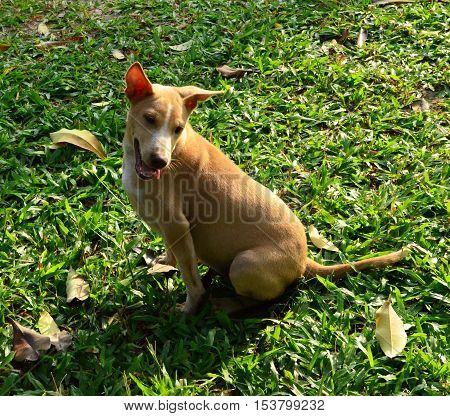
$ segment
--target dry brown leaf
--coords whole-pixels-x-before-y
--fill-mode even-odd
[[[12,325],[13,331],[13,348],[15,352],[14,360],[18,362],[31,361],[37,361],[40,355],[39,351],[45,351],[49,349],[51,345],[50,338],[49,336],[42,335],[28,328],[22,326],[7,316],[6,321]]]
[[[339,250],[333,243],[329,241],[324,237],[320,235],[318,231],[314,226],[315,225],[310,225],[308,228],[309,235],[312,242],[318,248],[336,252],[339,252]]]
[[[362,28],[361,28],[358,35],[357,42],[357,46],[358,48],[362,48],[364,45],[367,39],[368,31]]]
[[[70,270],[68,274],[66,283],[67,303],[71,302],[75,299],[82,301],[86,300],[90,294],[90,290],[89,285],[79,274],[72,270]]]
[[[411,106],[414,112],[428,112],[430,109],[430,105],[426,99],[425,98],[421,98],[421,99],[416,101],[411,104]]]
[[[66,129],[62,129],[58,131],[50,134],[53,144],[50,148],[57,148],[62,147],[69,143],[90,151],[98,155],[102,159],[106,158],[106,154],[101,143],[98,140],[93,134],[86,130]]]
[[[232,68],[227,65],[223,65],[221,66],[216,68],[216,70],[220,73],[226,78],[239,78],[243,77],[246,73],[254,72],[254,70],[252,69],[236,68]]]
[[[0,50],[1,52],[5,51],[10,48],[10,45],[8,44],[0,43]]]
[[[46,35],[49,33],[49,29],[45,23],[43,22],[41,22],[38,26],[38,30],[37,28],[38,33],[45,36]]]
[[[54,47],[65,46],[70,43],[83,41],[82,40],[84,39],[80,36],[73,36],[75,37],[70,37],[60,40],[42,42],[38,45],[36,46],[40,49],[43,49],[51,47]]]
[[[188,50],[191,46],[193,42],[194,41],[190,40],[189,41],[182,43],[183,44],[169,46],[169,48],[175,51],[180,52]]]
[[[391,358],[396,356],[401,353],[405,346],[407,341],[407,337],[403,323],[392,307],[389,299],[376,311],[376,338],[385,355]]]
[[[148,269],[148,274],[160,273],[164,273],[172,271],[177,270],[175,267],[168,265],[157,263]]]
[[[51,344],[55,347],[57,351],[64,351],[68,349],[68,348],[72,343],[72,336],[66,331],[61,331],[56,334],[50,336],[50,340]]]
[[[112,53],[113,57],[117,59],[117,60],[121,60],[125,59],[125,55],[119,50],[118,49],[114,49],[113,51],[112,49]]]
[[[372,5],[381,5],[379,6],[392,4],[399,3],[412,3],[416,1],[417,0],[373,0]]]

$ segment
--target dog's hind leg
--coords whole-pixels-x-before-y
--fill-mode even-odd
[[[293,283],[300,275],[297,270],[297,265],[292,258],[270,247],[260,247],[242,252],[236,256],[231,265],[229,273],[231,282],[238,295],[258,301],[269,301],[277,298],[283,294],[287,287]]]
[[[242,296],[237,295],[237,296],[218,298],[214,297],[210,299],[213,310],[220,310],[230,315],[253,307],[261,304],[260,301],[249,298]]]

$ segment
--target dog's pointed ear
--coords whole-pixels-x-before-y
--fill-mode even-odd
[[[177,88],[180,94],[184,101],[186,107],[189,112],[193,111],[197,105],[198,101],[203,101],[209,98],[214,95],[223,94],[225,91],[214,91],[206,90],[193,86],[184,86],[186,87]]]
[[[125,76],[126,86],[125,93],[130,101],[133,103],[135,103],[145,98],[153,93],[152,85],[145,74],[143,69],[140,63],[136,62],[130,66]]]

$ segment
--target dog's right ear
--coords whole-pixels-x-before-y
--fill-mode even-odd
[[[136,62],[130,66],[125,76],[126,86],[125,92],[128,98],[133,104],[138,102],[148,96],[153,94],[152,86],[150,82],[145,74],[143,69],[140,63]]]

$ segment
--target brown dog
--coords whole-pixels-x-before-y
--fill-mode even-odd
[[[177,264],[187,288],[187,299],[180,309],[185,312],[195,313],[205,292],[197,268],[198,259],[220,273],[228,275],[239,297],[229,302],[216,300],[214,304],[230,312],[259,301],[265,301],[277,298],[298,278],[305,275],[316,275],[338,277],[347,272],[374,267],[383,267],[403,259],[408,251],[402,250],[393,253],[348,264],[322,266],[307,257],[307,243],[303,225],[282,200],[244,173],[225,155],[193,130],[187,120],[197,103],[222,92],[205,90],[191,86],[178,88],[151,84],[139,63],[134,63],[127,72],[125,92],[131,103],[124,140],[123,185],[134,208],[146,223],[162,235],[166,245],[165,263],[173,265]]]

